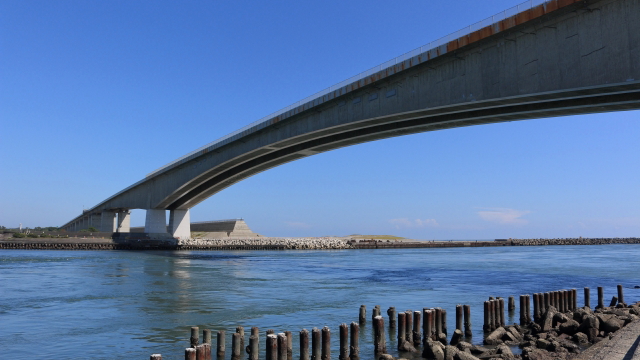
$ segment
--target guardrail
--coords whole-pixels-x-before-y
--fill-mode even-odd
[[[148,174],[147,178],[154,176],[189,160],[197,156],[202,153],[212,149],[235,136],[245,132],[253,128],[260,129],[270,124],[270,120],[279,116],[287,112],[318,99],[332,92],[345,86],[366,78],[383,70],[416,56],[436,49],[451,42],[493,25],[539,6],[555,3],[557,7],[562,7],[577,1],[573,0],[529,0],[450,34],[422,46],[340,82],[273,113],[266,116],[195,150]],[[564,5],[561,3],[568,3]]]

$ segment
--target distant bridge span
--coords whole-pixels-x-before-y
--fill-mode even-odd
[[[532,0],[400,57],[304,100],[191,153],[150,174],[144,179],[114,195],[62,226],[70,232],[91,226],[107,231],[129,232],[129,209],[147,209],[145,231],[153,237],[189,238],[189,209],[222,189],[264,170],[298,159],[345,146],[401,135],[474,125],[546,117],[638,109],[640,104],[640,0]],[[166,210],[170,210],[170,224],[166,227]]]

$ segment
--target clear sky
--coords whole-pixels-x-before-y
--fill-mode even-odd
[[[394,2],[376,0],[168,1],[50,1],[3,0],[0,5],[0,226],[59,226],[155,169],[199,147],[283,107],[385,61],[517,4],[512,0],[472,1],[409,0]],[[523,121],[416,134],[349,147],[302,159],[256,175],[213,196],[191,210],[192,221],[244,218],[254,231],[270,236],[311,236],[361,234],[392,234],[420,239],[483,239],[517,237],[640,236],[639,112],[614,113]],[[144,210],[133,211],[133,225],[143,225]]]

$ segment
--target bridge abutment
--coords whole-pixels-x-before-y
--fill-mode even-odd
[[[169,238],[169,233],[167,232],[166,217],[166,210],[162,209],[146,209],[145,229],[145,233],[149,234],[149,237],[153,239]]]

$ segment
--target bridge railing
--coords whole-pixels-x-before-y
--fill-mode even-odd
[[[556,2],[561,2],[564,0],[528,0],[513,7],[440,38],[379,65],[369,69],[296,102],[286,107],[268,115],[237,130],[199,148],[183,156],[148,174],[147,178],[154,176],[189,160],[197,156],[204,151],[209,150],[222,145],[228,140],[251,129],[255,131],[263,128],[270,124],[270,120],[276,117],[300,106],[308,103],[345,86],[356,82],[418,55],[433,50],[488,26],[490,26],[540,5]]]

